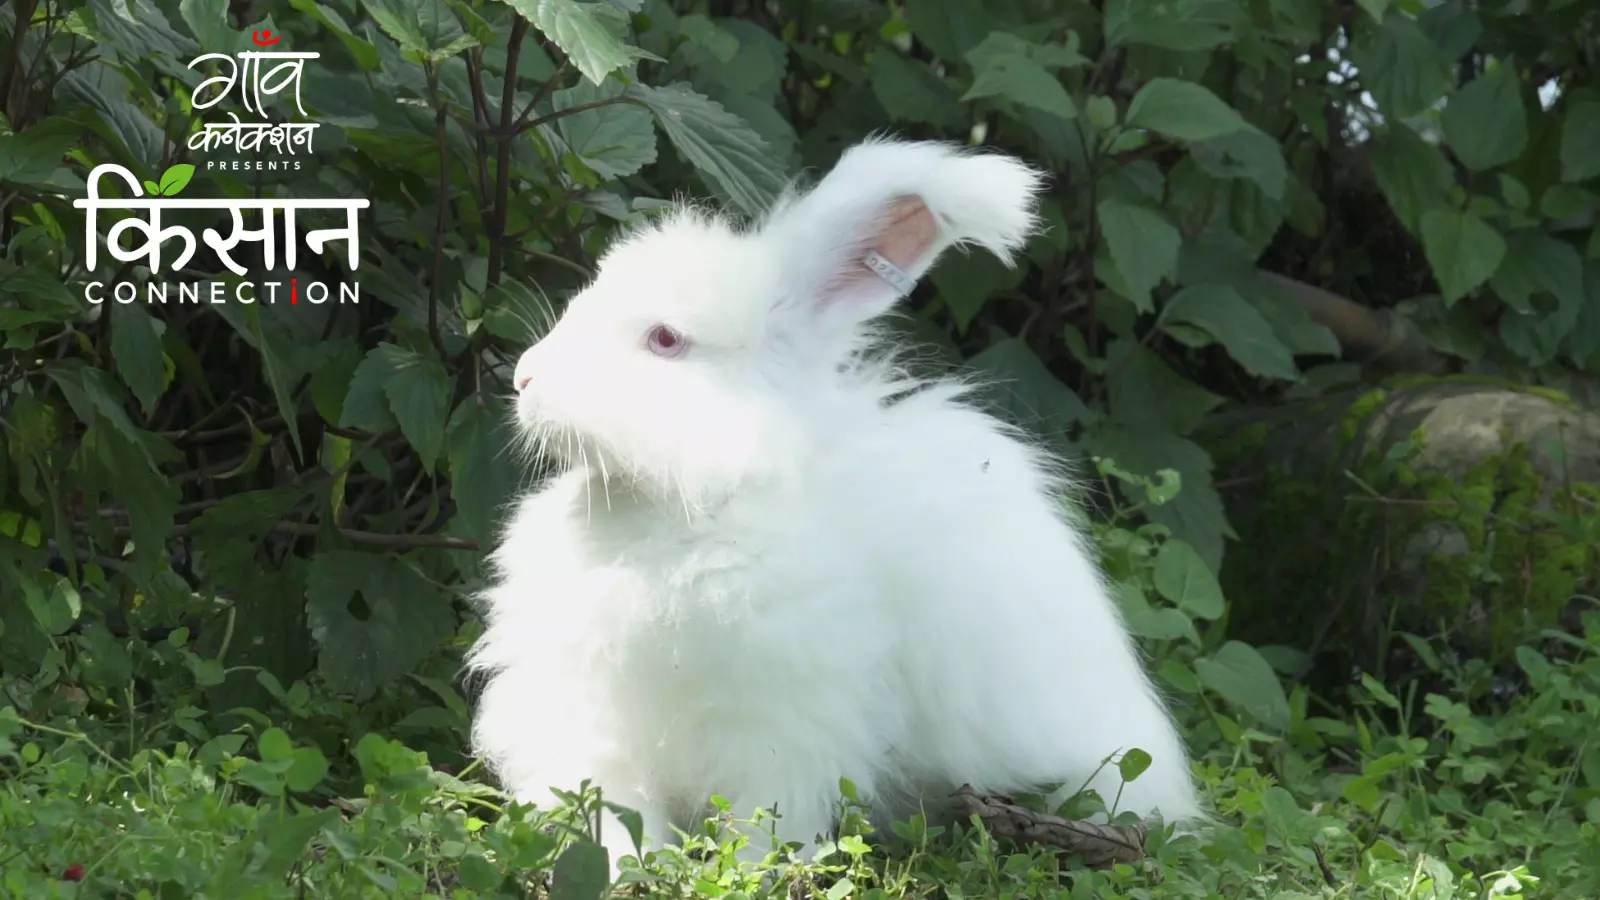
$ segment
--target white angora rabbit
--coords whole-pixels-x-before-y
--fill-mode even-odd
[[[699,825],[714,793],[730,799],[737,818],[776,809],[778,838],[807,846],[832,830],[843,776],[883,815],[901,815],[968,782],[980,790],[1030,792],[1052,782],[1079,788],[1106,756],[1137,747],[1153,755],[1153,766],[1123,790],[1119,807],[1180,822],[1203,816],[1183,744],[1150,681],[1081,534],[1063,515],[1057,498],[1068,485],[1054,460],[964,398],[968,386],[954,381],[915,382],[874,348],[873,326],[948,247],[977,244],[1007,261],[1033,230],[1042,176],[1014,159],[940,144],[872,140],[852,148],[812,191],[787,193],[758,226],[744,230],[687,209],[616,243],[552,330],[520,358],[514,376],[521,433],[564,465],[564,473],[518,503],[492,561],[495,579],[484,598],[487,627],[468,664],[485,679],[473,735],[476,747],[514,797],[542,805],[591,778],[607,799],[641,812],[648,851]],[[608,813],[601,834],[614,859],[634,852],[625,828]],[[1110,805],[1122,782],[1111,764],[1090,783]]]

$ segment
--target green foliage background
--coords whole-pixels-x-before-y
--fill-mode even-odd
[[[509,370],[616,233],[686,193],[756,215],[789,179],[876,130],[997,146],[1054,171],[1042,233],[1015,270],[977,253],[942,262],[912,300],[907,333],[934,348],[929,365],[968,365],[993,378],[999,409],[1075,456],[1097,457],[1096,534],[1128,618],[1177,704],[1227,830],[1160,844],[1146,864],[1057,876],[1048,853],[1004,850],[979,833],[912,857],[883,856],[848,835],[809,875],[827,896],[1081,896],[1512,896],[1543,879],[1550,896],[1594,896],[1600,847],[1600,690],[1595,621],[1555,659],[1524,646],[1515,659],[1523,691],[1506,701],[1486,663],[1449,661],[1409,637],[1437,680],[1430,689],[1364,680],[1330,698],[1279,676],[1302,670],[1301,648],[1234,641],[1218,576],[1236,545],[1203,431],[1215,411],[1359,384],[1368,372],[1273,272],[1405,318],[1448,365],[1538,384],[1600,374],[1600,7],[1590,0],[1319,3],[1315,0],[909,0],[291,1],[13,0],[0,14],[0,240],[0,668],[3,680],[0,864],[9,895],[210,896],[520,895],[553,870],[556,896],[596,897],[605,869],[577,825],[552,837],[534,826],[580,820],[583,802],[558,812],[503,808],[492,788],[461,778],[469,708],[454,675],[476,627],[468,601],[505,502],[532,479],[506,451]],[[88,305],[87,282],[150,279],[133,263],[85,271],[83,198],[90,168],[119,163],[162,196],[366,197],[359,270],[301,252],[301,280],[360,281],[360,305]],[[200,53],[249,49],[252,30],[279,33],[288,49],[320,51],[301,88],[318,153],[297,172],[190,170],[189,134],[221,112],[192,109]],[[659,860],[654,890],[675,895],[759,892],[759,881],[714,853]],[[241,280],[200,253],[181,280]],[[60,878],[70,863],[91,865],[85,882]],[[910,826],[913,843],[952,838]]]

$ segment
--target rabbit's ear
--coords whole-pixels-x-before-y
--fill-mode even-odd
[[[977,244],[1010,264],[1012,255],[1035,228],[1035,196],[1042,186],[1043,175],[1010,156],[972,153],[953,145],[932,142],[910,143],[870,140],[847,151],[836,166],[811,192],[787,196],[775,208],[761,231],[762,239],[773,242],[790,284],[786,301],[826,330],[850,329],[887,311],[951,246]]]

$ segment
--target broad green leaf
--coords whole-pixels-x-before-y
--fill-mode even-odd
[[[1531,365],[1543,366],[1560,354],[1562,344],[1578,327],[1586,301],[1584,262],[1578,250],[1570,244],[1538,231],[1526,230],[1511,234],[1507,240],[1508,249],[1504,261],[1491,280],[1494,291],[1512,308],[1500,317],[1499,326],[1501,337],[1507,347]],[[1539,293],[1554,297],[1554,305],[1532,302]]]
[[[454,618],[448,599],[408,564],[377,554],[338,550],[318,554],[312,559],[307,578],[307,617],[319,650],[318,667],[335,691],[354,695],[358,702],[370,698],[377,689],[412,670],[454,629]]]
[[[137,439],[103,423],[96,423],[84,437],[82,449],[86,457],[93,459],[97,470],[93,480],[126,508],[134,546],[133,559],[138,579],[145,583],[155,576],[157,567],[165,556],[165,543],[171,537],[180,495],[179,489],[154,467],[140,466],[136,462],[141,452]]]
[[[602,83],[609,74],[627,65],[634,57],[625,44],[598,19],[595,10],[600,4],[578,2],[574,0],[508,0],[509,5],[526,18],[562,50],[585,77],[596,86]]]
[[[1255,648],[1239,641],[1229,641],[1209,657],[1203,657],[1195,661],[1195,670],[1201,682],[1233,706],[1252,715],[1266,727],[1281,732],[1291,727],[1292,715],[1285,693],[1276,673]]]
[[[1119,274],[1133,296],[1129,297],[1143,313],[1153,311],[1151,292],[1163,279],[1175,276],[1182,235],[1158,210],[1114,198],[1099,201],[1096,212],[1101,233]]]
[[[282,522],[304,495],[300,490],[292,488],[276,488],[234,494],[223,498],[215,505],[207,509],[190,523],[190,533],[208,574],[222,584],[231,584],[244,577],[251,577],[258,567],[255,558],[259,540],[275,525]]]
[[[1328,328],[1311,317],[1304,302],[1286,293],[1281,285],[1261,275],[1254,275],[1233,285],[1239,292],[1269,323],[1280,340],[1294,355],[1314,355],[1341,356],[1343,348],[1337,337]]]
[[[950,312],[959,332],[964,332],[989,298],[1000,292],[1016,288],[1027,274],[1023,267],[1006,265],[989,253],[971,253],[967,254],[949,254],[937,263],[928,276],[937,289],[939,299]]]
[[[180,16],[203,51],[208,52],[225,52],[235,47],[241,34],[231,27],[228,21],[228,0],[181,0],[178,8]]]
[[[452,388],[451,380],[442,363],[437,360],[392,344],[383,344],[373,353],[383,353],[389,368],[382,385],[390,408],[404,436],[419,455],[426,470],[431,471],[442,450]]]
[[[311,0],[290,0],[291,7],[312,16],[316,21],[335,35],[355,59],[362,69],[369,72],[379,69],[381,65],[381,58],[378,51],[368,42],[354,33],[337,10],[331,9]]]
[[[517,280],[505,280],[489,290],[484,297],[485,309],[482,325],[493,335],[515,343],[520,348],[526,348],[536,342],[551,326],[554,313],[549,301],[542,298],[526,285]]]
[[[1166,429],[1181,435],[1190,433],[1202,422],[1205,416],[1223,402],[1223,398],[1208,391],[1172,370],[1157,354],[1129,337],[1115,341],[1106,355],[1111,362],[1109,385],[1109,410],[1114,419],[1132,426]]]
[[[1511,162],[1520,156],[1528,143],[1527,113],[1523,103],[1515,65],[1508,59],[1475,79],[1452,96],[1441,118],[1444,134],[1456,157],[1469,169],[1480,171]]]
[[[138,400],[147,417],[151,414],[158,399],[170,383],[171,375],[162,349],[161,334],[163,324],[149,315],[140,304],[111,303],[110,308],[112,354],[121,378]]]
[[[1232,41],[1236,31],[1252,27],[1247,15],[1241,15],[1242,7],[1227,0],[1178,0],[1174,2],[1159,0],[1107,0],[1104,7],[1106,41],[1108,46],[1141,45],[1182,53],[1206,50]]]
[[[1172,534],[1193,546],[1213,571],[1220,570],[1224,553],[1224,538],[1236,536],[1228,522],[1225,509],[1213,482],[1211,457],[1199,445],[1166,429],[1131,426],[1110,418],[1094,424],[1088,435],[1088,450],[1095,455],[1112,459],[1125,470],[1141,476],[1154,477],[1163,469],[1174,469],[1181,477],[1182,491],[1168,502],[1145,510],[1148,520],[1171,530]],[[1143,496],[1132,498],[1142,502]]]
[[[398,425],[387,399],[386,384],[398,362],[411,352],[385,342],[366,354],[351,376],[338,421],[341,427],[362,429],[376,434]]]
[[[1017,425],[1049,439],[1060,440],[1074,425],[1090,423],[1095,415],[1072,390],[1053,375],[1045,365],[1021,339],[1005,338],[995,342],[967,362],[991,384],[997,412]]]
[[[1145,84],[1131,101],[1126,118],[1126,126],[1149,129],[1172,139],[1190,142],[1204,141],[1246,129],[1249,125],[1235,110],[1202,85],[1169,77],[1156,77]]]
[[[1158,592],[1165,598],[1198,618],[1213,620],[1222,616],[1226,606],[1221,587],[1216,576],[1206,565],[1194,548],[1181,539],[1167,540],[1158,553],[1153,574],[1153,582]]]
[[[1373,139],[1368,156],[1374,177],[1390,206],[1402,224],[1414,234],[1420,232],[1420,221],[1423,214],[1444,204],[1450,188],[1455,182],[1454,171],[1443,153],[1402,122],[1395,122]]]
[[[1447,304],[1453,304],[1471,291],[1483,284],[1499,267],[1506,254],[1507,246],[1501,234],[1472,212],[1452,209],[1434,209],[1423,214],[1419,222],[1425,255],[1439,283],[1442,297]]]
[[[1169,300],[1161,318],[1164,326],[1193,325],[1208,333],[1226,348],[1230,356],[1253,374],[1263,377],[1296,380],[1300,374],[1291,352],[1278,337],[1271,325],[1234,287],[1223,285],[1201,285],[1184,288]]]
[[[1288,184],[1289,174],[1280,145],[1268,135],[1253,127],[1247,127],[1227,134],[1195,143],[1190,147],[1190,154],[1203,170],[1215,177],[1247,179],[1259,186],[1265,195],[1275,201],[1283,198]]]
[[[1370,92],[1386,118],[1393,122],[1420,114],[1448,93],[1453,85],[1448,62],[1438,48],[1418,27],[1413,18],[1392,11],[1369,37],[1352,48],[1351,56],[1360,74],[1361,82]]]
[[[1036,108],[1064,119],[1072,119],[1078,114],[1072,98],[1057,78],[1038,63],[1021,54],[1005,54],[988,59],[984,67],[979,69],[972,87],[961,98],[963,102],[975,99],[998,96],[1015,103]]]
[[[498,524],[509,498],[513,495],[518,481],[514,458],[506,449],[514,444],[510,412],[487,398],[481,404],[476,395],[469,395],[456,407],[449,424],[446,447],[453,498],[456,503],[461,532],[487,547],[497,533]]]
[[[893,120],[928,124],[947,129],[961,129],[966,119],[957,94],[944,79],[921,62],[904,58],[889,48],[881,48],[873,53],[869,68],[869,85],[879,103]]]
[[[1492,276],[1491,285],[1496,294],[1517,313],[1526,314],[1533,313],[1532,296],[1539,291],[1547,292],[1575,311],[1584,301],[1584,267],[1581,255],[1571,244],[1539,231],[1525,229],[1507,235],[1505,259]]]
[[[1569,183],[1588,180],[1600,174],[1600,100],[1586,100],[1573,103],[1566,113],[1562,127],[1560,153],[1562,180]]]
[[[1117,763],[1120,775],[1123,781],[1131,783],[1148,770],[1153,761],[1149,753],[1139,748],[1131,748],[1122,754]]]
[[[961,60],[995,29],[996,20],[989,5],[971,0],[906,0],[905,15],[913,34],[942,60],[951,63]]]
[[[568,846],[557,859],[553,867],[550,891],[550,900],[601,900],[610,884],[610,863],[607,847],[586,839],[579,839]]]
[[[292,392],[293,383],[299,374],[291,364],[291,347],[287,345],[279,331],[265,329],[261,317],[261,304],[228,303],[212,307],[229,322],[244,341],[260,353],[264,372],[297,453],[302,452],[297,413]]]
[[[1472,4],[1464,0],[1449,0],[1432,5],[1417,15],[1417,23],[1421,31],[1432,40],[1446,60],[1452,62],[1457,61],[1475,45],[1483,30],[1482,24]]]
[[[1005,31],[993,31],[986,36],[984,40],[966,54],[965,58],[975,71],[981,71],[996,59],[1011,55],[1022,55],[1046,69],[1064,69],[1089,65],[1090,61],[1079,52],[1079,41],[1076,32],[1069,32],[1064,44],[1037,44]]]
[[[615,179],[631,175],[656,161],[657,153],[655,132],[649,110],[621,99],[625,89],[619,80],[609,79],[598,87],[584,80],[570,89],[556,91],[552,96],[553,109],[558,112],[614,98],[618,101],[610,105],[578,112],[558,120],[556,125],[563,141],[595,173],[606,179]]]
[[[747,213],[763,212],[784,186],[785,176],[774,164],[770,148],[748,125],[718,104],[680,82],[661,87],[634,84],[627,93],[649,107],[679,153],[703,175],[727,193],[730,199]]]
[[[284,880],[305,855],[310,844],[323,830],[332,827],[340,820],[340,810],[331,807],[318,810],[308,810],[292,815],[266,817],[262,820],[260,842],[242,841],[237,845],[253,850],[257,847],[265,847],[265,852],[258,861],[253,861],[252,876],[267,879]]]

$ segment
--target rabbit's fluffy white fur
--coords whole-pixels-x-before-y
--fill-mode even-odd
[[[713,793],[729,798],[736,816],[777,808],[779,838],[807,843],[832,830],[841,776],[850,778],[883,815],[902,815],[966,782],[993,791],[1028,791],[1050,782],[1080,787],[1108,756],[1137,746],[1154,756],[1150,770],[1124,788],[1113,764],[1089,782],[1110,803],[1177,822],[1203,817],[1183,745],[1145,671],[1084,541],[1057,499],[1070,486],[1058,462],[965,399],[969,385],[953,380],[914,382],[875,348],[874,323],[898,296],[861,261],[896,226],[888,211],[903,198],[919,198],[939,228],[931,248],[901,267],[918,278],[947,247],[975,244],[1007,260],[1035,229],[1034,198],[1043,177],[1014,159],[940,144],[872,140],[851,149],[813,190],[788,192],[758,226],[745,230],[687,208],[618,242],[603,258],[596,278],[517,365],[519,425],[531,444],[563,461],[564,472],[519,502],[491,564],[496,577],[484,597],[486,628],[468,663],[485,680],[474,727],[474,745],[514,796],[543,805],[589,778],[613,801],[643,814],[647,850],[696,825]],[[687,343],[681,356],[653,352],[649,335],[664,324]],[[624,829],[611,817],[602,827],[613,857],[634,852]]]

